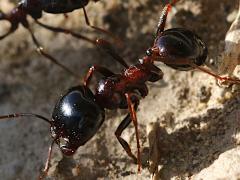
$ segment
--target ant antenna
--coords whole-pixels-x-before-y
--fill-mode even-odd
[[[13,113],[15,114],[3,115],[5,116],[0,116],[0,119],[2,119],[15,118],[28,116],[32,117],[36,117],[36,118],[44,120],[44,121],[50,123],[48,124],[52,124],[53,123],[46,118],[40,115],[31,113]]]
[[[3,20],[9,21],[11,24],[11,26],[9,30],[7,31],[9,32],[7,32],[3,35],[0,36],[0,40],[4,39],[6,37],[12,33],[17,29],[17,25],[14,25],[9,19],[5,13],[3,13],[0,9],[0,21]]]
[[[166,22],[167,16],[171,9],[173,5],[179,1],[180,0],[173,0],[172,2],[166,5],[162,11],[162,13],[159,19],[159,21],[157,27],[156,36],[157,36],[164,31],[164,29]]]

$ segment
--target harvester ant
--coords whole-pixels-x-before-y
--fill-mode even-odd
[[[136,113],[140,100],[148,95],[148,89],[145,82],[155,82],[163,79],[163,72],[153,63],[158,60],[175,69],[185,71],[192,70],[196,68],[222,80],[233,81],[239,83],[239,80],[218,76],[201,67],[204,63],[207,57],[208,52],[205,43],[192,31],[182,28],[176,28],[164,30],[167,16],[171,8],[178,0],[175,0],[171,3],[167,4],[164,8],[157,27],[156,36],[153,46],[146,51],[146,55],[137,64],[129,66],[125,61],[114,49],[109,42],[101,39],[96,40],[96,44],[107,52],[119,63],[125,68],[121,73],[117,74],[104,67],[96,65],[92,66],[85,77],[83,85],[70,88],[57,102],[53,111],[51,119],[42,116],[37,114],[27,113],[18,113],[0,116],[0,119],[13,118],[29,116],[35,117],[49,123],[50,127],[50,133],[53,139],[49,149],[48,156],[43,173],[40,179],[46,176],[49,168],[53,146],[55,142],[65,156],[72,156],[80,146],[82,146],[92,138],[97,132],[101,126],[105,118],[105,109],[128,109],[129,112],[122,121],[115,132],[115,135],[126,152],[138,165],[138,170],[140,173],[141,167],[140,145],[139,141],[138,124]],[[137,158],[133,153],[129,145],[121,136],[122,132],[126,129],[131,122],[133,122],[136,134],[137,146]],[[89,85],[92,77],[95,72],[101,73],[104,77],[99,80],[95,88],[95,94],[90,90]]]
[[[44,0],[21,0],[17,6],[13,10],[6,14],[0,11],[0,20],[8,21],[11,25],[9,31],[4,34],[0,36],[0,40],[1,40],[8,36],[17,30],[20,23],[28,30],[31,35],[33,41],[37,48],[37,52],[39,53],[55,64],[59,66],[71,74],[77,77],[79,77],[68,68],[59,62],[53,57],[44,51],[34,34],[32,30],[29,25],[27,18],[28,15],[32,17],[37,24],[51,31],[59,33],[65,33],[77,38],[82,39],[91,43],[95,45],[95,41],[90,39],[89,38],[77,33],[70,30],[59,27],[54,27],[43,23],[38,20],[42,17],[43,11],[49,13],[55,14],[59,14],[64,13],[64,15],[77,9],[82,8],[84,13],[85,20],[87,25],[92,28],[96,30],[107,34],[111,36],[119,42],[118,38],[117,38],[111,33],[101,28],[91,25],[86,12],[85,7],[89,2],[89,0],[82,0],[72,1],[68,0],[63,2],[62,1]],[[96,2],[100,0],[94,0]]]

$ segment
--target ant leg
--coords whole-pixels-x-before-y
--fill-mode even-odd
[[[68,14],[66,13],[63,14],[65,18],[66,20],[68,18]]]
[[[137,144],[137,149],[138,151],[137,156],[138,168],[138,172],[142,171],[141,170],[141,163],[140,148],[139,137],[138,128],[138,124],[137,120],[136,111],[134,107],[136,104],[135,102],[135,105],[132,101],[129,93],[125,93],[126,99],[128,104],[128,108],[130,112],[131,119],[134,125],[135,129]],[[137,104],[138,106],[138,101]]]
[[[109,54],[116,60],[125,67],[128,68],[128,67],[127,63],[123,60],[123,58],[118,55],[115,51],[111,45],[108,41],[102,39],[98,39],[95,41],[84,36],[80,34],[74,32],[70,30],[57,27],[53,27],[42,23],[37,20],[35,20],[37,24],[38,24],[43,27],[54,32],[69,34],[79,39],[82,39],[100,47],[101,48],[106,52]]]
[[[134,161],[134,163],[137,163],[138,161],[135,155],[133,154],[129,145],[121,136],[122,133],[127,127],[131,122],[132,121],[129,113],[120,124],[115,132],[115,136],[116,136],[119,142],[127,153],[129,157],[131,157]]]
[[[239,84],[240,82],[240,80],[238,79],[236,79],[228,77],[222,77],[209,71],[208,69],[198,66],[194,64],[189,64],[192,66],[197,69],[199,69],[199,70],[208,74],[220,80],[221,81],[227,81]]]
[[[46,29],[47,29],[54,32],[61,33],[69,34],[74,37],[80,39],[82,39],[91,43],[95,45],[95,41],[90,39],[89,38],[82,35],[74,32],[70,30],[58,27],[53,27],[42,23],[35,19],[35,22],[39,25],[45,28]]]
[[[20,22],[12,22],[11,19],[8,18],[7,15],[0,11],[0,21],[3,20],[9,21],[11,24],[11,26],[8,32],[1,36],[0,35],[0,40],[4,39],[6,37],[11,34],[18,28],[18,23]]]
[[[9,30],[7,33],[1,36],[0,35],[0,40],[4,39],[6,37],[14,32],[15,31]]]
[[[122,45],[122,41],[120,39],[110,32],[104,29],[91,25],[88,17],[87,14],[85,7],[83,7],[83,10],[86,24],[90,27],[96,30],[106,34],[110,36],[114,39],[117,44]]]
[[[115,59],[117,61],[126,68],[130,67],[128,65],[122,57],[117,53],[109,42],[105,40],[101,39],[97,39],[96,41],[96,45],[102,49],[107,53],[113,57],[113,59]]]
[[[48,152],[48,156],[46,161],[45,166],[43,171],[39,177],[39,180],[41,180],[45,178],[47,176],[50,164],[51,157],[52,153],[53,145],[54,145],[54,141],[53,140],[49,148]]]
[[[170,12],[171,9],[174,4],[178,1],[180,0],[174,0],[170,3],[169,3],[166,5],[165,6],[162,11],[158,24],[157,28],[156,35],[157,36],[164,31],[165,26],[167,17],[169,12]]]
[[[37,48],[37,52],[45,57],[53,63],[57,65],[72,75],[77,78],[79,78],[79,75],[75,73],[68,68],[62,64],[58,62],[59,61],[44,51],[40,44],[34,35],[31,29],[29,28],[27,28],[29,31],[31,35],[33,41]]]
[[[100,73],[106,77],[108,77],[113,75],[115,74],[106,68],[101,66],[99,66],[95,65],[91,67],[88,72],[84,79],[84,86],[87,86],[87,88],[94,72],[96,71]]]

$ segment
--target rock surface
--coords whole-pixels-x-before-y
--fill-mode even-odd
[[[114,133],[127,111],[108,111],[106,119],[100,130],[93,139],[77,151],[73,158],[66,158],[62,156],[57,146],[54,147],[48,179],[72,180],[79,179],[148,179],[152,176],[148,169],[148,159],[154,143],[158,145],[155,149],[157,157],[149,164],[155,166],[155,178],[166,179],[236,179],[240,178],[238,169],[239,165],[239,130],[240,126],[239,95],[239,87],[235,85],[228,88],[223,88],[218,86],[215,79],[199,71],[181,72],[159,64],[164,74],[164,80],[154,84],[148,83],[149,95],[141,101],[137,116],[138,116],[143,164],[142,174],[137,174],[137,167],[126,154],[115,137]],[[85,41],[79,40],[67,35],[52,33],[40,27],[31,21],[31,25],[37,37],[47,51],[80,76],[81,78],[77,79],[73,77],[35,52],[35,47],[27,31],[21,27],[13,34],[0,42],[0,114],[6,114],[14,112],[34,112],[50,118],[55,103],[60,95],[67,89],[77,84],[86,73],[91,64],[100,64],[110,68],[115,72],[119,72],[123,68],[106,54]],[[87,11],[92,24],[105,28],[119,36],[125,43],[123,47],[117,48],[120,54],[130,63],[134,63],[145,54],[146,49],[150,47],[153,42],[154,34],[162,8],[168,1],[144,0],[137,1],[117,0],[109,1],[103,0],[96,3],[90,2]],[[17,179],[36,179],[46,160],[48,147],[51,142],[48,125],[33,118],[22,118],[14,120],[5,120],[0,122],[0,179],[10,180]],[[224,36],[232,23],[227,21],[227,16],[238,9],[238,0],[215,0],[207,1],[181,0],[172,10],[167,22],[167,28],[174,27],[185,27],[195,31],[207,44],[209,48],[209,60],[214,59],[223,49]],[[66,20],[63,15],[44,14],[41,21],[48,24],[70,28],[91,38],[103,38],[112,41],[110,37],[93,31],[85,25],[82,11],[80,10],[69,14]],[[130,144],[136,154],[136,144],[134,130],[132,125],[124,131],[123,136]],[[14,1],[1,0],[0,9],[6,12],[14,6]],[[8,24],[0,21],[0,33],[4,32]],[[152,140],[155,139],[150,147],[148,142]],[[221,175],[218,171],[222,168]],[[151,130],[154,124],[155,130]]]

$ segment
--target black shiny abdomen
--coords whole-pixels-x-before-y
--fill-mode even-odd
[[[64,138],[67,139],[66,147],[75,151],[79,146],[83,145],[92,137],[93,137],[100,127],[104,120],[104,110],[97,105],[95,101],[94,96],[91,91],[87,87],[83,86],[79,86],[72,88],[64,95],[60,98],[56,105],[52,115],[53,123],[52,128],[51,126],[51,131],[53,138],[57,138],[56,142],[61,146],[59,138]],[[57,136],[60,134],[58,138]]]
[[[65,13],[72,12],[73,10],[81,8],[87,5],[89,1],[90,0],[41,0],[42,6],[42,8],[45,12],[57,14],[60,13]]]
[[[177,65],[177,61],[180,59],[187,59],[198,66],[202,65],[205,61],[207,57],[207,53],[208,53],[206,45],[204,43],[196,34],[189,30],[182,28],[175,28],[171,29],[165,30],[157,40],[156,43],[159,49],[160,55],[166,57],[171,63],[165,64],[175,69],[182,70],[187,70],[194,69],[194,68],[187,64],[185,65]]]
[[[89,1],[90,0],[24,0],[20,2],[23,6],[25,8],[31,11],[32,11],[33,8],[35,11],[42,10],[46,12],[56,14],[61,13],[65,13],[72,12],[73,10],[81,8],[87,5]],[[31,15],[31,12],[30,13]]]
[[[33,17],[34,19],[38,19],[42,17],[42,5],[41,0],[22,0],[19,4],[20,7],[25,9],[29,15]]]

